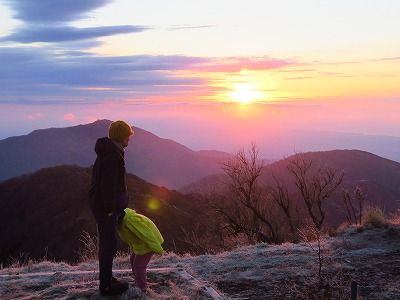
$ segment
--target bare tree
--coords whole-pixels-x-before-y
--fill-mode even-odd
[[[362,187],[356,186],[352,195],[348,190],[344,190],[342,194],[342,198],[345,206],[346,212],[346,218],[349,223],[361,224],[362,220],[365,202],[365,195],[361,188]]]
[[[298,189],[307,208],[309,214],[316,228],[319,230],[321,229],[325,218],[325,211],[323,205],[325,201],[332,195],[342,182],[344,173],[328,167],[324,168],[320,167],[315,170],[313,167],[313,162],[305,158],[305,156],[301,154],[296,154],[290,161],[287,167],[290,173],[294,176],[295,184]]]
[[[224,164],[223,169],[229,180],[226,183],[229,189],[231,198],[223,208],[221,205],[215,207],[216,211],[223,215],[227,223],[227,227],[232,234],[244,233],[248,237],[249,241],[266,242],[278,242],[277,227],[268,216],[269,206],[270,203],[269,198],[260,187],[258,182],[264,165],[262,161],[258,158],[258,151],[254,142],[247,154],[244,150],[240,150],[235,156],[234,159]]]
[[[243,234],[247,237],[247,240],[251,242],[256,240],[257,233],[255,229],[251,225],[251,217],[248,211],[241,204],[236,203],[235,199],[231,199],[220,196],[218,202],[212,204],[212,209],[225,219],[225,223],[221,229],[226,231],[228,234],[228,236],[234,235]]]
[[[271,191],[271,198],[275,201],[286,217],[290,228],[290,230],[294,240],[297,240],[297,234],[293,212],[293,203],[292,199],[290,199],[288,190],[286,185],[282,183],[282,181],[277,176],[273,174],[273,178],[275,182],[275,187]]]

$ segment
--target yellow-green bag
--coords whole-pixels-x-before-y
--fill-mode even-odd
[[[121,224],[117,227],[117,231],[120,238],[126,243],[127,243],[133,252],[138,255],[143,255],[152,252],[159,254],[162,254],[164,250],[161,245],[164,241],[163,237],[154,223],[147,217],[143,215],[136,213],[136,211],[128,208],[126,208],[124,217]]]

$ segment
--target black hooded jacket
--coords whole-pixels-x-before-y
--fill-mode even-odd
[[[95,146],[95,150],[97,157],[93,166],[91,186],[89,193],[89,203],[92,210],[95,214],[119,213],[127,206],[127,191],[125,179],[126,173],[125,168],[124,153],[112,140],[107,137],[97,139]]]

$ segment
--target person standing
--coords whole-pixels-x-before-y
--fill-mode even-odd
[[[98,232],[99,281],[99,287],[101,295],[114,295],[121,294],[126,291],[129,287],[127,282],[118,281],[112,274],[112,267],[113,261],[117,248],[117,237],[116,229],[117,225],[122,219],[124,215],[124,210],[128,204],[128,197],[125,179],[126,175],[124,153],[124,149],[128,146],[130,138],[134,133],[131,127],[125,122],[120,120],[111,123],[107,137],[100,138],[96,141],[95,150],[97,157],[93,166],[91,186],[89,193],[89,204],[96,220]]]

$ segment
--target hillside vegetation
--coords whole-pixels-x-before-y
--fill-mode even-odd
[[[29,259],[37,259],[45,256],[50,259],[61,260],[72,262],[79,260],[79,251],[84,245],[81,240],[86,232],[91,237],[96,236],[96,224],[88,205],[88,193],[91,177],[91,169],[74,166],[58,166],[42,169],[34,173],[14,178],[0,183],[0,217],[2,226],[0,228],[0,262],[6,264],[11,260],[27,261]],[[189,197],[149,183],[134,175],[127,174],[127,186],[130,198],[129,205],[140,213],[147,215],[155,222],[162,232],[165,238],[165,248],[179,252],[190,250],[190,245],[184,242],[182,228],[193,230],[193,225],[192,211],[201,211],[200,203],[194,201]],[[126,249],[121,244],[119,250]]]

